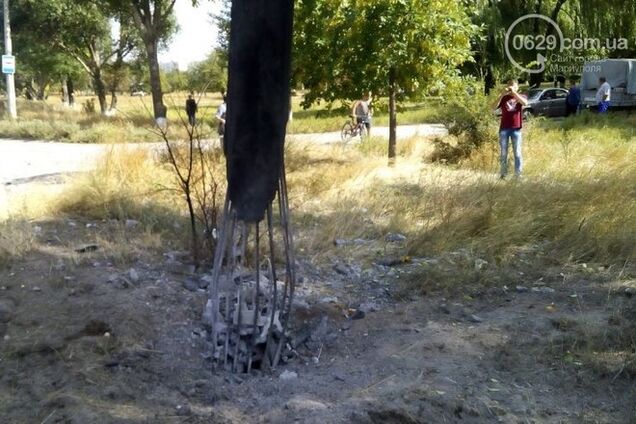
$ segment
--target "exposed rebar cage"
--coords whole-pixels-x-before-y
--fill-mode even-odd
[[[215,367],[223,367],[234,372],[250,372],[253,368],[273,369],[280,363],[286,345],[296,278],[294,267],[295,260],[284,169],[280,176],[277,190],[278,212],[275,217],[273,202],[267,208],[264,221],[251,223],[238,220],[228,195],[226,200],[214,258],[213,279],[209,289],[209,298],[204,316],[211,328],[211,357]],[[284,262],[284,276],[277,273],[277,263]],[[280,243],[283,249],[281,258],[277,257],[276,245]]]

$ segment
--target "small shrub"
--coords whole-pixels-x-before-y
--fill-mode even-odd
[[[82,105],[83,110],[87,115],[91,115],[95,113],[96,109],[95,108],[95,103],[94,99],[90,98],[92,99],[87,99]]]
[[[10,219],[0,223],[0,266],[4,266],[12,260],[20,258],[31,249],[35,240],[32,227],[28,221],[22,220],[16,220]]]
[[[440,120],[446,127],[453,138],[449,140],[438,138],[434,141],[435,149],[431,159],[435,162],[456,163],[468,158],[476,151],[489,141],[496,137],[497,131],[496,120],[490,107],[492,100],[482,95],[472,95],[449,102],[446,114],[440,115]]]

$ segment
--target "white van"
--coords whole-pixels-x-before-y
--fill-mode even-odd
[[[591,107],[596,106],[596,93],[599,87],[599,78],[603,76],[611,86],[610,107],[632,107],[636,106],[636,59],[606,59],[596,61],[586,62],[583,67],[580,86],[581,90],[581,101],[583,107]]]

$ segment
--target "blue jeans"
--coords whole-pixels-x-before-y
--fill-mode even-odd
[[[509,140],[512,140],[513,151],[515,163],[515,175],[517,176],[521,175],[523,163],[521,150],[522,142],[521,129],[501,129],[499,133],[500,153],[500,167],[501,165],[500,173],[501,177],[505,177],[507,175],[508,167],[508,152]]]

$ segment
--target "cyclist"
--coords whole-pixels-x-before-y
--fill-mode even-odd
[[[370,136],[372,109],[371,103],[372,101],[371,92],[365,92],[360,100],[354,101],[352,108],[352,117],[355,118],[355,124],[363,124],[366,128],[367,136]]]

